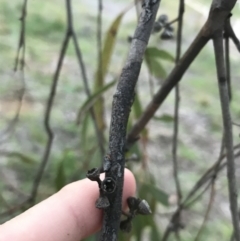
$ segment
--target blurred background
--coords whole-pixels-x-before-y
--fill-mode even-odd
[[[0,217],[2,223],[25,210],[25,205],[13,212],[5,212],[21,204],[29,195],[46,147],[47,135],[43,125],[46,105],[66,28],[66,15],[65,2],[61,0],[41,1],[42,0],[28,1],[27,8],[25,39],[26,40],[24,78],[21,70],[14,71],[14,67],[21,28],[22,0],[0,0]],[[84,178],[87,170],[100,165],[102,158],[93,123],[88,108],[102,93],[104,100],[104,113],[105,129],[102,129],[105,137],[105,148],[107,148],[112,99],[118,78],[128,53],[129,39],[133,34],[137,23],[136,9],[125,10],[132,2],[128,0],[103,1],[102,37],[103,45],[108,38],[109,30],[121,12],[122,20],[116,28],[117,32],[114,48],[110,51],[109,65],[101,87],[97,83],[98,56],[97,33],[98,1],[80,1],[72,0],[73,21],[86,68],[88,81],[92,93],[99,93],[96,99],[93,95],[90,99],[85,93],[81,71],[78,64],[72,40],[70,41],[60,74],[50,119],[50,124],[54,133],[54,138],[48,162],[39,187],[36,201],[38,202],[48,197],[68,183]],[[182,79],[180,87],[181,91],[178,162],[180,179],[183,195],[187,195],[196,182],[217,159],[220,151],[222,135],[222,121],[212,42],[210,41],[196,59]],[[127,166],[134,172],[138,181],[138,196],[149,201],[154,213],[151,217],[136,217],[132,233],[121,236],[122,240],[155,240],[159,240],[177,206],[177,196],[173,178],[172,151],[174,93],[171,93],[144,131],[142,138],[130,151],[126,157],[134,160],[128,162]],[[229,240],[232,230],[228,199],[227,184],[225,168],[216,179],[214,195],[208,220],[202,233],[200,240]],[[144,61],[137,88],[138,104],[134,106],[130,119],[129,127],[133,124],[137,117],[149,102],[154,92],[158,90],[166,77],[174,67],[174,61],[159,59],[160,70],[152,74]],[[206,0],[197,1],[187,0],[185,6],[182,53],[188,48],[207,18],[211,2]],[[182,212],[181,220],[184,228],[181,232],[183,240],[194,240],[201,225],[211,196],[209,188],[189,209]],[[232,94],[231,109],[234,122],[240,123],[240,82],[239,53],[231,41],[230,47],[231,59]],[[166,40],[161,39],[159,33],[152,34],[148,45],[165,51],[174,58],[176,49],[176,23],[173,23],[173,38]],[[162,0],[158,16],[165,14],[170,22],[178,16],[178,2]],[[236,34],[240,39],[240,4],[236,3],[231,20]],[[234,143],[239,144],[240,127],[233,125]],[[237,181],[240,185],[240,159],[236,158]],[[77,123],[79,112],[81,117]],[[169,240],[175,239],[173,234]]]

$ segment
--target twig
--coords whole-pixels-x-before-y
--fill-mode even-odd
[[[50,123],[50,117],[52,109],[52,107],[55,95],[59,77],[63,61],[68,45],[71,35],[71,19],[69,14],[68,7],[69,2],[70,1],[66,0],[67,16],[67,22],[68,24],[67,29],[65,35],[64,41],[63,41],[58,61],[56,70],[54,75],[53,78],[52,84],[46,107],[46,110],[44,120],[44,125],[48,138],[44,153],[41,162],[36,176],[34,180],[33,187],[31,193],[31,202],[34,203],[35,201],[38,190],[44,171],[46,165],[48,161],[51,149],[54,136],[54,134],[51,128]]]
[[[225,21],[236,2],[236,0],[213,0],[211,8],[208,19],[193,42],[190,46],[177,65],[176,65],[154,97],[148,105],[142,115],[134,125],[128,134],[127,139],[128,146],[130,147],[138,138],[139,133],[141,132],[148,122],[153,116],[159,107],[163,102],[174,87],[181,79],[183,75],[195,58],[215,32],[220,29],[223,29]]]
[[[163,26],[162,28],[165,28],[173,24],[174,24],[174,23],[179,21],[179,18],[180,14],[178,17],[172,20],[164,25]],[[179,8],[179,10],[180,10],[180,9]]]
[[[193,192],[194,194],[188,196],[183,203],[183,209],[188,209],[196,203],[207,191],[212,184],[212,181],[217,176],[213,175],[215,176],[211,176],[211,178],[212,180],[205,180],[207,181],[203,184]],[[200,190],[199,189],[206,183],[207,183],[203,190],[202,190],[197,194],[195,193],[198,193],[196,192]],[[194,196],[195,194],[196,194],[196,196]],[[206,182],[208,181],[208,183]]]
[[[229,100],[230,102],[232,98],[232,96],[231,82],[231,78],[230,61],[230,56],[229,41],[229,37],[227,33],[226,29],[224,35],[225,37],[225,54],[226,70],[226,76],[228,88]],[[229,18],[226,21],[230,22],[230,18]],[[226,26],[225,24],[225,30],[226,28]]]
[[[214,199],[215,193],[215,179],[213,179],[211,185],[210,198],[206,212],[204,218],[203,222],[199,230],[195,239],[195,241],[198,241],[202,233],[202,230],[203,232],[205,226],[210,213]]]
[[[234,125],[240,127],[240,124],[233,122],[231,123]]]
[[[97,42],[98,58],[99,74],[101,79],[103,78],[102,69],[102,60],[103,62],[102,55],[102,11],[103,5],[102,0],[98,0],[98,8],[97,25]]]
[[[22,14],[19,20],[21,21],[21,28],[20,33],[18,46],[17,53],[15,60],[14,71],[16,72],[18,70],[18,66],[20,60],[20,68],[22,70],[24,69],[25,61],[25,21],[27,14],[27,0],[24,0],[23,6],[22,9]],[[21,61],[20,58],[20,52],[22,48],[22,56]]]
[[[235,45],[238,51],[240,52],[240,42],[237,37],[235,33],[232,28],[230,20],[230,15],[229,17],[226,21],[225,26],[225,30],[224,28],[225,32],[224,31],[225,35],[226,36],[227,36],[231,38]]]
[[[110,206],[104,210],[104,217],[100,240],[102,241],[117,240],[117,233],[118,233],[122,204],[122,194],[125,160],[124,153],[125,155],[126,129],[130,111],[134,97],[134,90],[139,74],[144,54],[151,32],[155,19],[159,4],[159,0],[155,1],[148,1],[144,2],[142,11],[130,48],[128,57],[125,66],[122,71],[113,100],[110,131],[109,146],[109,156],[110,160],[105,160],[104,164],[108,167],[111,162],[109,169],[106,172],[106,178],[110,178],[116,182],[116,188],[114,192],[106,195],[109,200]]]
[[[175,229],[180,225],[179,222],[179,217],[182,210],[190,208],[193,204],[201,198],[201,197],[208,189],[211,186],[212,180],[217,178],[217,174],[226,166],[226,162],[222,164],[221,163],[226,156],[226,154],[222,154],[218,159],[215,164],[208,169],[199,179],[196,183],[188,193],[182,202],[172,216],[168,225],[164,233],[162,241],[166,241],[168,239],[169,235],[175,227]],[[199,194],[194,197],[194,196],[200,188],[208,182],[209,180],[209,182],[206,186]],[[234,147],[234,151],[240,149],[240,144],[239,144]],[[235,155],[235,157],[239,157],[240,155],[240,151],[238,151]],[[221,146],[221,152],[223,149],[221,144]]]
[[[179,115],[180,93],[179,84],[177,84],[175,88],[175,96],[174,117],[174,127],[173,144],[172,148],[173,162],[173,174],[175,182],[176,189],[177,191],[178,201],[178,205],[180,205],[182,196],[181,188],[180,183],[178,176],[178,163],[177,159],[178,139]],[[183,16],[184,14],[184,0],[180,0],[179,6],[178,19],[177,41],[176,55],[176,59],[175,61],[177,65],[178,63],[181,55],[182,35]]]
[[[225,141],[227,157],[227,172],[228,182],[229,196],[230,206],[235,235],[236,241],[240,241],[240,232],[238,212],[237,196],[237,192],[235,172],[235,167],[233,149],[232,125],[231,116],[229,108],[229,102],[226,75],[224,60],[223,43],[222,31],[218,31],[215,35],[213,39],[215,55],[216,64],[218,80],[219,90],[221,103],[223,123],[224,127],[225,137]]]
[[[202,29],[193,42],[187,51],[176,66],[163,83],[160,90],[156,93],[152,100],[148,105],[142,115],[133,126],[128,134],[127,138],[128,148],[138,139],[139,134],[148,122],[153,116],[159,107],[163,102],[172,89],[181,79],[181,78],[192,62],[206,44],[210,38],[210,36],[205,36]]]
[[[21,17],[19,19],[21,22],[20,34],[19,36],[17,52],[15,60],[14,69],[13,67],[14,72],[17,72],[19,63],[20,61],[20,72],[21,76],[20,79],[22,83],[21,87],[18,91],[18,103],[15,115],[8,125],[8,126],[0,136],[4,136],[6,135],[13,129],[17,122],[19,118],[20,110],[21,112],[22,103],[25,91],[25,75],[24,71],[25,63],[25,51],[26,47],[25,30],[25,25],[27,13],[27,0],[24,0],[23,4],[22,9]],[[5,137],[0,140],[0,143],[5,141]]]
[[[73,40],[74,45],[80,70],[81,70],[83,80],[86,94],[87,94],[87,98],[91,96],[91,92],[89,87],[88,82],[85,65],[83,59],[81,49],[78,43],[76,33],[73,26],[71,9],[70,1],[68,4],[68,10],[71,21],[70,29]],[[95,116],[94,108],[92,106],[90,109],[90,114],[93,121],[94,126],[98,141],[99,146],[101,153],[102,157],[105,153],[105,150],[104,145],[105,141],[103,133],[100,130],[97,123]]]

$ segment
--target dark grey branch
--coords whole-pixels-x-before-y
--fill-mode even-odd
[[[116,190],[111,194],[107,194],[110,204],[108,208],[104,210],[104,217],[103,225],[100,241],[113,241],[117,240],[117,235],[119,227],[122,205],[122,192],[124,175],[125,159],[124,155],[125,151],[126,135],[126,128],[132,104],[134,100],[134,90],[139,74],[144,54],[151,32],[159,5],[159,0],[143,1],[143,8],[130,48],[128,57],[125,65],[123,69],[118,83],[116,92],[114,95],[113,100],[109,143],[109,147],[110,169],[106,171],[106,178],[112,178],[116,183]],[[109,164],[107,159],[104,166],[108,166]]]
[[[214,34],[217,31],[224,28],[225,21],[229,15],[237,0],[213,0],[213,1],[207,22],[206,22],[193,42],[188,49],[179,62],[174,68],[165,81],[159,90],[148,105],[142,115],[139,119],[134,125],[130,131],[128,135],[127,140],[129,146],[135,142],[138,138],[138,136],[143,129],[152,117],[174,87],[181,79],[185,72],[196,57],[208,41]]]
[[[227,157],[227,173],[228,181],[229,197],[232,220],[236,241],[240,241],[240,232],[238,212],[237,193],[236,181],[235,170],[235,166],[233,148],[232,124],[229,104],[228,90],[226,74],[225,65],[223,46],[223,35],[222,37],[223,32],[219,30],[216,34],[213,39],[215,54],[216,65],[217,71],[219,90],[221,103],[223,122],[225,135],[225,142]]]

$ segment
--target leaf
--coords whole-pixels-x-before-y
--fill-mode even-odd
[[[170,62],[174,62],[175,59],[174,58],[170,53],[164,50],[159,49],[155,47],[148,47],[145,52],[145,53],[147,56],[151,56],[153,58],[159,58],[163,60],[169,61]]]
[[[174,117],[170,115],[166,114],[163,114],[163,115],[159,117],[155,116],[152,118],[155,120],[166,122],[168,123],[169,122],[173,122],[174,121]]]
[[[105,78],[108,72],[109,65],[114,48],[116,40],[116,38],[122,18],[129,8],[126,8],[118,15],[112,23],[106,34],[105,40],[103,45],[102,54],[102,59],[101,63],[98,64],[98,68],[95,75],[94,86],[94,92],[96,92],[103,87]],[[104,115],[104,101],[102,97],[101,100],[94,105],[95,115],[95,117],[100,130],[103,130],[105,126]]]
[[[64,185],[65,187],[66,182],[66,178],[64,166],[64,159],[62,159],[58,166],[57,171],[57,175],[55,181],[56,190],[59,191]]]
[[[100,98],[102,94],[112,87],[116,82],[116,80],[113,81],[99,89],[99,90],[88,98],[83,104],[80,108],[77,117],[77,124],[79,125],[81,120],[83,117],[89,110],[94,104]]]
[[[37,163],[37,161],[31,157],[23,154],[22,153],[13,151],[14,152],[2,151],[0,153],[0,157],[1,155],[4,156],[11,157],[20,159],[23,162],[28,164],[32,164]]]
[[[84,153],[86,150],[88,145],[87,136],[88,138],[89,123],[90,125],[89,118],[90,120],[89,116],[89,112],[88,114],[87,112],[83,119],[83,122],[81,126],[81,140],[83,149],[82,149]]]
[[[166,78],[166,74],[167,75],[165,70],[162,66],[161,63],[154,58],[150,55],[146,56],[145,54],[145,58],[147,65],[148,68],[150,73],[155,77],[159,79],[160,78]]]
[[[169,205],[168,200],[168,194],[164,191],[151,184],[143,183],[144,189],[145,187],[147,191],[148,190],[157,201],[166,206],[168,206]]]
[[[138,119],[141,115],[143,111],[142,110],[142,106],[140,101],[139,96],[137,92],[138,91],[136,91],[134,99],[133,108],[132,106],[134,113],[135,120],[136,119]]]

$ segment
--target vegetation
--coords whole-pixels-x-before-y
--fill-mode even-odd
[[[46,104],[49,99],[49,91],[59,58],[59,53],[67,26],[66,21],[66,9],[64,3],[56,0],[42,2],[38,0],[27,2],[27,14],[25,20],[25,66],[21,65],[22,52],[17,70],[13,72],[23,21],[18,21],[22,14],[23,0],[10,1],[4,0],[0,2],[0,77],[0,114],[1,118],[0,161],[0,186],[1,190],[0,199],[1,223],[26,209],[35,202],[41,201],[71,182],[85,177],[88,170],[98,166],[107,152],[112,100],[120,73],[125,62],[132,37],[137,24],[136,9],[126,1],[105,1],[102,17],[102,63],[99,62],[99,49],[97,3],[74,1],[72,11],[76,35],[86,69],[86,75],[90,91],[86,92],[86,86],[83,81],[84,77],[77,58],[73,39],[70,39],[59,77],[50,117],[50,123],[54,136],[49,157],[38,187],[33,184],[46,151],[46,144],[49,139],[44,126]],[[187,196],[196,183],[218,158],[222,139],[222,117],[217,82],[213,45],[210,41],[202,50],[186,72],[180,85],[179,133],[177,158],[179,183],[181,183],[182,200],[186,200],[186,209],[182,211],[177,229],[169,230],[177,235],[179,231],[183,240],[194,240],[205,218],[206,220],[199,240],[229,239],[232,234],[231,216],[228,210],[228,196],[226,174],[220,171],[216,179],[210,179],[187,200]],[[166,232],[168,223],[179,204],[172,171],[172,142],[174,118],[174,91],[168,96],[151,121],[142,131],[140,140],[132,146],[126,156],[129,160],[126,164],[135,174],[138,185],[137,196],[148,201],[154,214],[149,216],[137,216],[133,221],[133,231],[129,234],[120,234],[122,240],[130,240],[133,236],[137,239],[161,240]],[[174,67],[175,51],[178,25],[176,21],[173,25],[173,39],[163,40],[158,32],[152,34],[145,55],[136,90],[136,94],[128,124],[129,131],[141,115],[156,92]],[[186,2],[185,7],[182,41],[182,53],[184,53],[203,24],[207,16]],[[232,93],[231,110],[233,122],[239,123],[240,113],[240,90],[236,88],[239,75],[239,54],[233,44],[230,44]],[[169,1],[162,1],[157,16],[168,15],[168,23],[177,17],[178,5]],[[239,126],[233,125],[234,144],[239,143]],[[237,5],[232,12],[232,23],[240,14]],[[209,1],[201,1],[201,8],[209,9]],[[96,122],[103,136],[96,135]],[[105,141],[101,150],[98,138]],[[210,210],[205,217],[206,208]],[[175,239],[173,234],[168,240]],[[93,122],[93,111],[96,118]],[[236,148],[235,155],[240,150]],[[20,203],[22,208],[16,208]],[[99,100],[104,97],[104,102]]]

